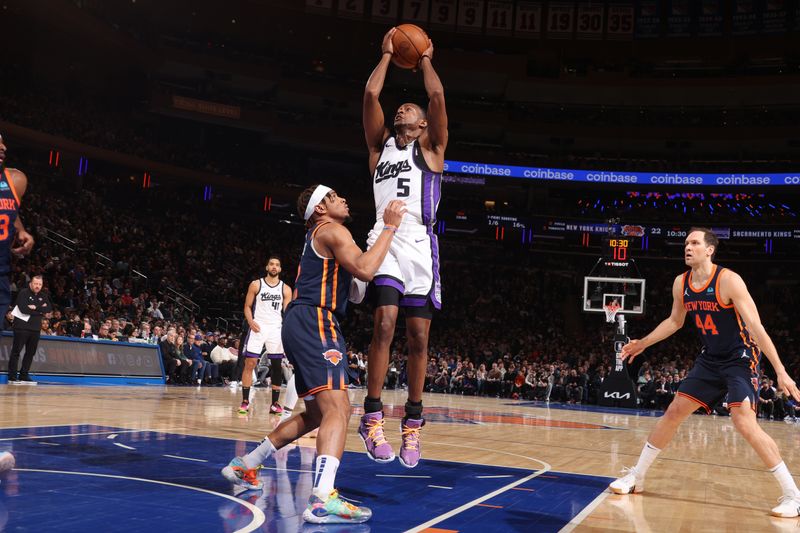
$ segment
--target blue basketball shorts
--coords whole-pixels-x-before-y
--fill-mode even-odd
[[[348,364],[344,339],[335,315],[327,309],[308,305],[291,305],[287,310],[283,320],[282,335],[283,348],[288,359],[295,369],[295,384],[299,398],[305,398],[326,390],[346,390],[351,380],[348,370]]]
[[[702,354],[697,358],[693,367],[679,388],[677,394],[688,398],[700,404],[707,412],[711,413],[711,408],[728,394],[728,408],[740,406],[744,401],[749,401],[752,409],[756,410],[758,402],[760,351],[756,348],[744,348],[733,353],[721,356]]]

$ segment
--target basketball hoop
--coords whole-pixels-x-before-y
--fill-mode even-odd
[[[609,305],[604,305],[603,308],[606,318],[607,323],[613,323],[617,314],[620,310],[622,306],[616,305],[617,306]]]

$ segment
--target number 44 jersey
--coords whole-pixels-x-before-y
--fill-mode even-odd
[[[724,303],[719,295],[720,277],[727,269],[714,265],[714,271],[705,285],[696,289],[692,284],[691,271],[685,273],[683,277],[683,304],[691,321],[695,325],[703,343],[705,353],[711,356],[727,356],[733,354],[743,353],[746,348],[751,349],[756,347],[743,320],[732,302],[728,304]]]

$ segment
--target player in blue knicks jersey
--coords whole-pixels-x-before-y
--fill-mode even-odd
[[[418,63],[428,98],[427,110],[414,103],[402,103],[395,113],[391,131],[387,128],[379,99],[393,51],[392,38],[397,29],[393,28],[383,38],[381,59],[367,82],[363,98],[363,121],[376,209],[376,222],[366,241],[371,247],[382,230],[384,209],[393,199],[405,200],[408,211],[385,259],[375,276],[372,288],[375,306],[373,335],[368,354],[368,388],[359,433],[370,459],[383,463],[392,462],[396,455],[384,435],[381,393],[388,369],[391,345],[400,308],[404,309],[408,352],[408,398],[401,426],[402,443],[398,457],[402,465],[413,469],[421,459],[420,432],[424,424],[422,400],[427,364],[429,332],[434,309],[441,309],[442,302],[438,239],[435,231],[436,213],[441,196],[442,175],[449,135],[443,85],[433,66],[433,45],[430,40]]]
[[[28,182],[27,177],[22,171],[6,167],[5,162],[7,154],[7,147],[1,134],[0,137],[0,329],[2,329],[2,323],[11,300],[11,294],[9,278],[12,254],[26,255],[33,249],[34,239],[25,229],[19,216],[21,201],[26,191]]]
[[[671,315],[642,340],[633,340],[622,348],[622,359],[632,360],[650,346],[670,336],[682,327],[687,316],[698,332],[703,346],[690,373],[680,386],[675,398],[648,437],[637,464],[622,477],[611,483],[610,489],[617,494],[642,493],[645,474],[662,449],[671,441],[681,423],[700,407],[709,411],[726,393],[734,427],[748,441],[779,483],[782,491],[778,505],[771,510],[774,516],[789,518],[800,516],[800,493],[773,440],[757,423],[756,414],[760,357],[765,354],[775,370],[779,387],[796,400],[800,400],[800,391],[785,370],[774,345],[761,322],[756,306],[742,278],[734,272],[713,263],[719,240],[711,229],[694,227],[685,240],[685,263],[691,269],[675,278],[672,289],[673,303]]]
[[[347,391],[349,380],[345,343],[338,321],[345,313],[351,282],[354,276],[363,281],[371,280],[386,255],[406,211],[404,202],[396,200],[389,203],[384,213],[384,226],[374,245],[366,253],[360,250],[343,224],[350,217],[346,200],[327,187],[319,185],[307,188],[298,198],[298,212],[306,221],[308,227],[295,285],[295,295],[285,314],[282,332],[283,348],[295,371],[295,385],[299,396],[305,399],[306,410],[282,423],[252,452],[243,457],[236,457],[222,471],[223,477],[236,484],[251,489],[259,489],[262,485],[258,478],[257,469],[272,453],[318,427],[317,454],[313,491],[303,516],[304,520],[314,523],[357,523],[366,521],[372,516],[369,509],[353,505],[340,497],[334,487],[335,475],[344,450],[350,407]]]

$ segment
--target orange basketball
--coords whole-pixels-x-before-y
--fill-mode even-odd
[[[397,30],[392,37],[394,52],[392,56],[392,62],[397,66],[401,68],[408,69],[416,68],[423,53],[428,47],[428,37],[424,30],[417,26],[412,24],[402,24],[397,26]]]

